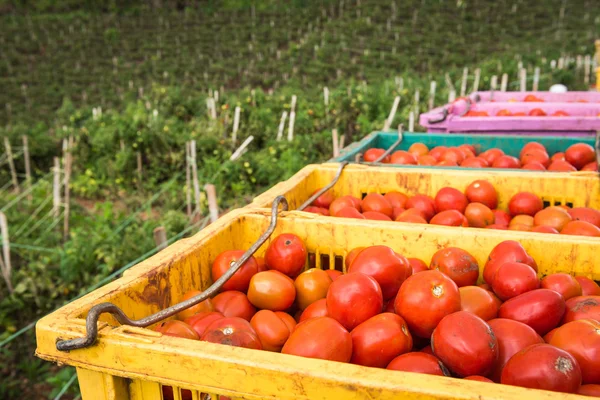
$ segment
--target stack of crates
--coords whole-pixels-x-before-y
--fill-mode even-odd
[[[287,181],[281,182],[258,197],[247,207],[231,212],[192,237],[180,241],[125,272],[123,277],[67,305],[37,323],[37,355],[47,360],[76,367],[83,400],[240,399],[474,399],[481,398],[515,400],[534,398],[566,400],[577,396],[435,376],[398,372],[188,340],[165,336],[151,329],[122,325],[109,314],[103,314],[98,325],[98,339],[92,346],[68,352],[57,350],[57,341],[83,337],[86,333],[86,317],[93,306],[103,303],[114,303],[131,319],[140,319],[181,301],[185,293],[195,289],[205,290],[212,284],[211,265],[217,255],[226,250],[249,248],[271,224],[271,205],[278,196],[285,196],[290,211],[280,211],[273,233],[254,255],[263,256],[271,240],[281,233],[294,233],[303,240],[316,267],[345,270],[345,259],[351,249],[385,244],[400,254],[428,261],[439,248],[457,246],[471,253],[483,267],[490,251],[504,240],[517,240],[538,263],[540,275],[562,272],[600,280],[599,238],[524,232],[452,227],[329,217],[297,210],[313,193],[339,177],[330,190],[334,196],[351,195],[361,198],[369,193],[397,191],[410,195],[418,193],[433,196],[443,187],[450,186],[462,191],[474,180],[487,179],[498,191],[499,208],[505,208],[513,195],[521,191],[537,193],[546,205],[600,208],[600,182],[595,171],[566,173],[449,167],[402,166],[374,163],[355,163],[356,158],[371,148],[406,150],[414,143],[420,142],[430,147],[469,144],[480,150],[496,147],[516,157],[524,144],[532,140],[540,142],[551,152],[563,151],[571,145],[580,142],[596,145],[594,135],[577,131],[587,136],[539,135],[533,139],[522,134],[504,135],[479,131],[470,134],[428,133],[403,133],[399,143],[397,133],[376,132],[342,150],[340,156],[324,164],[307,166]],[[491,107],[507,93],[478,93],[476,107]],[[524,93],[511,93],[516,99]]]

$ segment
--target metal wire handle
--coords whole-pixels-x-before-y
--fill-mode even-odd
[[[329,184],[325,186],[315,193],[307,200],[301,205],[296,210],[303,211],[307,207],[315,200],[320,196],[327,191],[337,183],[342,174],[343,170],[349,163],[348,161],[340,162],[340,166],[333,179]]]
[[[371,163],[378,163],[380,162],[386,157],[402,142],[403,138],[403,126],[401,123],[398,127],[398,139],[383,153],[375,160]]]
[[[288,201],[282,196],[277,196],[273,202],[271,212],[271,219],[269,227],[249,249],[218,279],[207,289],[202,293],[182,302],[162,310],[156,313],[138,320],[131,320],[119,307],[114,304],[109,302],[99,304],[91,308],[86,318],[86,337],[57,341],[56,348],[60,351],[69,351],[88,347],[94,344],[98,335],[97,321],[102,313],[111,313],[121,325],[128,325],[136,327],[146,327],[176,314],[205,300],[217,294],[220,289],[240,268],[265,242],[273,232],[276,226],[279,206],[281,203],[284,211],[288,211]]]
[[[428,119],[428,123],[432,124],[439,123],[445,121],[448,116],[449,113],[447,108],[443,108],[442,111],[442,116],[438,118],[432,118]]]

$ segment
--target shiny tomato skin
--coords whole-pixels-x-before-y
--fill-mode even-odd
[[[429,269],[427,264],[423,261],[421,259],[415,258],[408,258],[409,263],[412,268],[412,273],[414,274],[420,272],[425,271]]]
[[[286,233],[278,236],[270,243],[265,254],[265,262],[269,269],[276,270],[294,279],[302,270],[306,264],[307,255],[307,251],[303,242],[297,235]]]
[[[540,287],[543,288],[553,290],[561,294],[565,300],[569,300],[570,298],[582,295],[582,289],[580,283],[572,276],[568,274],[564,273],[555,273],[557,274],[552,274],[545,277],[541,280]]]
[[[593,320],[583,319],[567,323],[556,330],[549,343],[573,355],[581,367],[583,384],[600,384],[600,322]]]
[[[562,320],[562,324],[573,321],[583,319],[591,319],[600,322],[600,296],[577,296],[566,301],[566,311]]]
[[[528,192],[521,192],[516,194],[510,199],[508,207],[509,211],[512,216],[521,215],[525,215],[534,216],[538,212],[543,209],[543,203],[541,199],[536,195],[532,193]]]
[[[194,340],[198,340],[199,338],[196,332],[186,323],[182,321],[176,320],[170,320],[159,323],[154,329],[154,330],[163,334],[163,335]]]
[[[366,211],[361,214],[368,220],[385,221],[392,221],[392,219],[386,215],[379,212],[371,211]]]
[[[303,272],[295,279],[294,284],[296,291],[296,303],[299,309],[303,310],[311,304],[320,299],[325,298],[328,289],[332,281],[328,274],[323,270],[315,268],[311,268]]]
[[[338,211],[334,214],[331,215],[333,216],[343,218],[363,219],[367,218],[361,213],[353,207],[345,207]]]
[[[235,317],[218,319],[209,325],[201,338],[202,341],[252,349],[262,350],[261,342],[249,322],[241,318]]]
[[[596,384],[588,384],[580,386],[580,387],[577,393],[580,395],[594,397],[600,397],[600,385]]]
[[[268,266],[267,268],[264,258],[265,257],[255,257],[255,259],[257,263],[258,268],[258,272],[260,272],[268,270]]]
[[[224,317],[220,312],[202,312],[192,316],[188,318],[184,321],[197,333],[198,337],[202,336],[208,326],[213,322]]]
[[[561,231],[568,222],[572,220],[572,218],[567,211],[561,208],[557,207],[548,207],[536,213],[534,217],[534,225],[537,226],[543,225],[552,227],[558,231]]]
[[[583,221],[569,221],[560,232],[561,234],[574,235],[586,236],[593,237],[600,237],[600,228],[590,223]]]
[[[351,207],[355,208],[358,212],[362,212],[361,205],[361,201],[355,197],[350,195],[346,195],[335,199],[330,205],[329,209],[330,215],[334,216],[340,211],[344,208]]]
[[[393,207],[401,208],[405,208],[405,205],[408,200],[409,197],[402,193],[393,191],[392,191],[385,193],[384,197],[392,206]]]
[[[352,339],[350,333],[340,324],[332,318],[328,317],[318,317],[309,319],[297,325],[284,345],[281,352],[284,354],[288,354],[311,358],[343,362],[349,362],[352,355]]]
[[[253,305],[259,309],[267,309],[273,311],[283,311],[291,307],[294,302],[296,295],[296,289],[294,285],[294,281],[288,276],[276,270],[272,270],[259,273],[253,276],[250,282],[248,293],[248,299]]]
[[[437,251],[432,257],[429,268],[433,270],[437,270],[443,273],[452,279],[456,283],[459,288],[463,286],[470,286],[476,283],[479,276],[479,266],[477,260],[469,253],[462,249],[454,247],[449,247]]]
[[[451,226],[468,226],[468,222],[466,218],[463,214],[456,210],[447,210],[439,213],[434,216],[430,219],[430,224],[434,225]]]
[[[493,148],[487,150],[480,154],[480,157],[484,158],[488,163],[491,167],[496,160],[497,159],[502,156],[505,155],[503,151],[503,150],[497,148]],[[494,207],[489,207],[492,208],[496,208]]]
[[[441,376],[451,376],[450,372],[438,358],[431,354],[420,352],[411,352],[409,353],[403,354],[393,359],[386,368],[389,370],[411,372],[418,373]]]
[[[289,318],[293,321],[293,324],[286,318],[282,316],[287,314],[280,312],[275,312],[268,310],[259,310],[253,317],[250,322],[262,346],[263,350],[275,352],[279,352],[289,337],[296,324],[292,317],[288,315]]]
[[[447,149],[447,147],[445,146],[436,146],[430,150],[429,155],[436,159],[436,161],[439,161],[442,155]]]
[[[373,148],[366,150],[363,156],[363,160],[367,162],[373,162],[383,155],[385,153],[385,149],[376,148]],[[389,155],[385,157],[379,162],[385,163],[389,163],[390,159]]]
[[[356,256],[352,264],[348,269],[347,273],[361,272],[375,279],[381,288],[384,300],[388,300],[396,295],[401,285],[412,273],[412,269],[407,259],[403,256],[397,254],[390,248],[386,246],[372,246],[364,249]]]
[[[570,146],[565,152],[565,157],[566,161],[573,165],[578,170],[582,168],[587,164],[592,162],[596,160],[596,156],[595,152],[594,147],[588,144],[584,143],[578,143]]]
[[[412,349],[413,343],[412,337],[404,320],[398,315],[391,313],[381,313],[367,320],[356,327],[351,331],[352,341],[352,354],[351,363],[366,366],[373,367],[384,368],[397,356],[408,352]]]
[[[576,393],[580,386],[582,377],[580,367],[574,357],[567,352],[547,344],[535,344],[529,346],[515,354],[506,364],[502,372],[501,379],[502,384],[567,393]]]
[[[492,368],[491,372],[488,376],[495,382],[500,382],[502,370],[509,359],[516,353],[533,344],[544,343],[542,337],[535,332],[535,330],[527,325],[517,321],[501,318],[497,318],[489,321],[487,321],[498,341],[498,357]]]
[[[316,207],[323,208],[328,210],[330,206],[330,205],[335,199],[335,197],[332,192],[328,190],[315,199],[311,204],[312,205]],[[318,189],[313,192],[313,195],[319,191],[322,189]]]
[[[393,207],[385,197],[378,193],[368,193],[362,201],[361,206],[363,213],[369,211],[378,212],[383,214],[391,218],[392,217]]]
[[[539,108],[535,108],[531,110],[530,110],[528,114],[530,116],[547,116],[546,112]]]
[[[498,314],[499,318],[506,318],[515,320],[524,323],[532,328],[540,335],[544,335],[557,326],[558,326],[565,312],[565,302],[561,295],[551,290],[545,289],[537,289],[522,294],[508,300],[501,305]]]
[[[443,211],[450,210],[456,210],[463,214],[469,202],[466,196],[458,190],[454,188],[449,187],[445,187],[438,191],[434,200],[435,202],[435,208],[438,213]]]
[[[582,296],[600,296],[600,286],[596,282],[589,278],[584,276],[576,276],[575,278],[580,285],[582,290]]]
[[[203,312],[209,312],[214,310],[214,307],[212,303],[211,299],[207,299],[197,304],[182,311],[177,314],[177,319],[184,320],[198,313]],[[191,290],[183,295],[180,301],[181,302],[185,301],[202,293],[201,291]]]
[[[370,276],[359,272],[355,272],[341,276],[331,284],[326,297],[328,315],[337,321],[345,328],[350,331],[363,322],[377,314],[381,313],[383,306],[383,298],[381,288],[375,279]]]
[[[515,157],[507,155],[503,155],[499,157],[491,164],[492,169],[493,168],[503,168],[516,169],[521,167],[521,165],[520,160]]]
[[[549,166],[547,170],[553,172],[573,172],[578,170],[572,165],[568,162],[564,160],[557,160],[552,162]]]
[[[216,311],[221,313],[226,317],[239,317],[249,321],[256,312],[256,308],[251,303],[245,293],[234,291],[227,291],[219,294],[212,299],[212,302]]]
[[[574,221],[584,221],[596,226],[600,228],[600,211],[591,208],[585,207],[575,207],[567,211],[570,215]]]
[[[495,224],[508,227],[509,223],[510,225],[511,218],[509,214],[502,210],[496,210],[491,210],[494,214],[495,218],[494,223]]]
[[[400,150],[398,150],[391,154],[390,161],[391,164],[410,165],[416,165],[417,161],[416,157],[412,154],[406,151]]]
[[[408,325],[410,330],[413,335],[425,338],[429,338],[440,321],[447,315],[460,310],[461,302],[458,287],[454,281],[439,271],[429,270],[411,276],[402,284],[395,301],[395,312],[404,318]]]
[[[492,284],[494,275],[499,267],[506,262],[517,262],[524,263],[532,267],[537,273],[537,263],[527,253],[520,243],[508,240],[510,241],[504,241],[495,246],[492,250],[489,255],[483,271],[483,278],[486,283]]]
[[[252,255],[222,287],[222,291],[234,290],[246,293],[251,277],[258,272],[258,264]],[[212,265],[211,273],[213,282],[215,281],[225,274],[234,263],[241,258],[245,251],[241,250],[231,250],[220,253],[214,261]]]
[[[459,288],[461,300],[461,310],[464,311],[469,312],[477,316],[486,321],[496,318],[501,303],[497,297],[491,292],[480,287],[474,286],[464,286]]]
[[[434,216],[436,212],[435,207],[435,203],[434,199],[429,196],[425,195],[418,194],[411,197],[407,200],[405,208],[408,210],[412,208],[415,208],[421,211],[424,219],[428,221]]]
[[[489,325],[479,317],[465,311],[458,311],[444,317],[432,333],[431,344],[434,355],[440,359],[449,369],[459,376],[463,377],[473,375],[487,375],[498,358],[498,343]]]
[[[342,272],[337,270],[325,269],[324,271],[326,272],[332,281],[334,281],[340,276],[344,274]]]
[[[416,156],[416,157],[420,156],[429,154],[429,149],[425,144],[418,142],[413,144],[409,147],[408,152]]]
[[[329,210],[325,208],[323,208],[312,206],[308,206],[302,211],[321,215],[325,216],[329,216]]]
[[[550,158],[545,150],[537,149],[530,149],[521,155],[520,160],[523,166],[531,162],[537,162],[543,165],[544,167],[548,167],[550,163]]]
[[[504,301],[540,287],[540,282],[535,271],[527,264],[512,262],[508,262],[503,264],[497,269],[492,281],[492,288],[494,292],[500,300]]]
[[[559,234],[559,230],[558,232],[555,228],[549,226],[545,226],[541,225],[542,226],[535,226],[532,228],[531,228],[530,232],[546,233],[553,234]]]
[[[328,316],[327,310],[326,299],[324,298],[313,303],[306,308],[301,314],[298,322],[302,322],[308,319],[318,317]]]
[[[467,219],[469,226],[479,228],[484,228],[487,226],[495,223],[495,214],[485,205],[477,202],[468,204],[465,210],[465,214],[464,214]]]
[[[359,247],[352,249],[347,255],[345,261],[345,265],[347,270],[349,268],[356,257],[361,251],[365,249],[365,247]]]
[[[545,171],[547,170],[545,166],[539,162],[537,161],[530,161],[528,162],[523,164],[521,168],[521,169],[526,170]]]

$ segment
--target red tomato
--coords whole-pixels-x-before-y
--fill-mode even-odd
[[[347,218],[362,219],[366,219],[356,208],[352,207],[344,207],[344,208],[338,211],[337,213],[333,214],[333,216],[338,217]]]
[[[525,154],[533,150],[544,151],[542,152],[547,152],[547,150],[545,146],[538,142],[532,141],[524,145],[520,152],[519,157],[520,158],[522,158],[524,154]]]
[[[460,165],[461,167],[470,168],[485,168],[489,167],[489,165],[486,160],[480,157],[469,157],[462,161]]]
[[[600,237],[600,228],[587,222],[583,221],[571,221],[566,224],[560,233],[568,235],[577,235],[595,237]]]
[[[421,156],[418,156],[417,159],[417,165],[421,165],[430,166],[436,165],[437,161],[435,158],[430,155],[425,155]]]
[[[502,370],[509,359],[516,353],[533,344],[544,343],[542,337],[535,332],[532,328],[527,325],[517,321],[502,318],[499,318],[487,321],[492,330],[498,341],[498,358],[494,364],[489,377],[496,382],[500,382]]]
[[[503,150],[497,148],[493,148],[487,150],[480,154],[480,158],[481,157],[487,161],[488,165],[492,165],[498,157],[505,155],[504,154]]]
[[[585,143],[578,143],[570,146],[565,152],[565,157],[566,161],[573,165],[577,169],[581,169],[587,164],[592,162],[596,160],[596,156],[594,148],[590,145]]]
[[[596,384],[589,384],[585,385],[581,385],[577,393],[580,395],[594,397],[600,397],[600,385]]]
[[[565,161],[566,161],[565,157],[565,153],[563,152],[556,152],[551,158],[551,162],[558,161],[558,160]]]
[[[265,262],[269,269],[276,270],[293,278],[297,276],[302,270],[306,264],[307,250],[302,240],[297,236],[290,233],[286,233],[278,236],[271,242],[265,254]]]
[[[419,351],[427,354],[433,355],[433,351],[430,344],[427,345]],[[415,345],[414,347],[416,347]]]
[[[206,330],[207,327],[213,322],[224,317],[221,313],[217,312],[202,312],[192,316],[188,318],[183,322],[187,323],[197,334],[200,338]]]
[[[420,156],[427,155],[429,151],[429,149],[425,144],[418,142],[413,144],[409,147],[408,152],[412,154],[416,157]]]
[[[600,322],[600,296],[579,296],[569,299],[566,303],[566,311],[562,323],[564,324],[573,321],[583,319],[591,319]]]
[[[575,278],[580,285],[582,290],[582,296],[600,296],[600,286],[594,281],[589,278],[582,276],[576,276]]]
[[[501,302],[489,291],[477,286],[464,286],[459,288],[461,303],[461,310],[471,313],[486,321],[496,318]]]
[[[389,221],[393,220],[388,216],[379,212],[371,211],[367,211],[362,213],[366,220],[370,220]]]
[[[435,329],[431,339],[431,346],[435,355],[452,371],[459,376],[484,375],[489,373],[498,356],[498,343],[490,327],[485,321],[471,313],[463,311],[458,311],[444,317]]]
[[[401,214],[406,210],[404,208],[394,207],[393,206],[392,220],[396,220],[399,216]]]
[[[366,248],[359,253],[348,270],[348,273],[360,272],[369,276],[375,279],[381,288],[384,300],[388,300],[396,296],[401,285],[412,273],[412,269],[407,259],[403,256],[397,254],[390,248],[386,246],[372,246]]]
[[[513,116],[517,117],[518,116],[524,116],[528,115],[524,112],[515,112],[514,111]]]
[[[258,265],[252,255],[222,287],[222,291],[234,290],[242,292],[247,292],[249,283],[252,276],[258,272]],[[225,274],[234,263],[241,258],[245,251],[241,250],[231,250],[220,253],[214,261],[212,265],[212,280],[215,281]]]
[[[218,319],[209,325],[201,338],[202,341],[252,349],[262,350],[262,345],[250,323],[242,318],[234,317]]]
[[[328,209],[333,201],[335,200],[335,197],[332,192],[328,190],[315,199],[311,204],[316,207]],[[311,194],[313,195],[320,190],[321,190],[321,188],[316,190]]]
[[[543,209],[543,203],[541,199],[536,195],[532,193],[526,192],[521,192],[514,195],[509,202],[508,208],[510,213],[512,216],[521,215],[528,215],[533,216],[539,211]]]
[[[573,356],[574,356],[581,368],[583,384],[600,384],[600,322],[593,320],[588,320],[584,319],[567,323],[556,330],[549,343],[550,344],[566,351]]]
[[[206,299],[200,303],[186,309],[182,311],[177,314],[177,319],[184,320],[198,313],[203,312],[209,312],[214,310],[214,307],[212,303],[211,299]],[[184,295],[179,302],[185,301],[202,293],[201,291],[193,290],[184,294]]]
[[[381,213],[391,218],[393,210],[392,206],[385,198],[385,197],[378,193],[368,193],[362,201],[361,205],[363,213],[368,211],[372,211]]]
[[[521,164],[519,160],[515,157],[507,155],[502,155],[495,159],[495,160],[491,165],[492,168],[506,168],[513,169],[520,168]]]
[[[325,271],[333,282],[335,280],[344,273],[341,273],[343,272],[337,270],[325,269]]]
[[[408,352],[412,349],[413,343],[412,337],[404,320],[398,315],[391,313],[382,313],[367,320],[359,325],[351,331],[352,341],[352,354],[351,363],[371,367],[385,368],[395,357]]]
[[[528,170],[542,171],[546,171],[546,167],[539,162],[535,161],[531,161],[529,162],[524,164],[521,168],[521,169]]]
[[[499,318],[506,318],[518,321],[526,324],[531,327],[540,335],[544,335],[557,326],[558,326],[565,313],[565,302],[561,295],[551,290],[545,289],[537,289],[522,294],[516,297],[510,299],[501,305],[498,314]]]
[[[570,116],[571,115],[562,110],[558,110],[551,115],[553,116],[562,117],[566,116]]]
[[[547,276],[541,280],[540,286],[541,288],[553,290],[561,294],[566,301],[573,297],[580,296],[582,295],[582,289],[580,284],[575,278],[568,274],[564,273],[556,273]]]
[[[418,194],[409,198],[406,203],[406,207],[407,211],[412,208],[415,208],[421,211],[424,219],[428,221],[434,216],[436,212],[435,207],[435,203],[434,199],[426,195]]]
[[[463,151],[463,152],[470,153],[470,155],[471,155],[475,156],[477,153],[476,149],[474,145],[467,144],[463,144],[457,147]]]
[[[520,161],[523,164],[527,164],[531,162],[537,162],[541,164],[545,167],[548,167],[550,164],[550,159],[548,155],[545,150],[535,149],[531,149],[526,152],[521,156]]]
[[[501,379],[502,384],[567,393],[576,393],[581,383],[581,370],[575,358],[567,352],[547,344],[534,344],[516,353],[506,364],[502,372]]]
[[[389,370],[401,371],[443,376],[451,376],[450,372],[438,358],[431,354],[427,354],[422,352],[411,352],[409,353],[403,354],[393,359],[386,368]]]
[[[392,153],[390,161],[391,164],[410,165],[416,165],[417,161],[416,157],[412,154],[406,151],[400,150],[399,150]]]
[[[415,258],[408,258],[409,263],[412,268],[412,273],[415,274],[419,272],[425,271],[429,269],[426,263],[419,259]]]
[[[468,222],[466,218],[463,214],[456,210],[447,210],[441,212],[437,214],[430,220],[430,224],[434,225],[453,226],[461,226],[468,227]]]
[[[489,255],[483,271],[483,278],[488,284],[492,284],[494,275],[499,267],[506,262],[519,262],[524,263],[532,267],[537,272],[537,265],[531,256],[530,257],[520,243],[513,241],[504,241],[495,246]]]
[[[227,291],[219,294],[212,299],[215,310],[227,317],[239,317],[249,321],[256,312],[255,307],[250,302],[244,293],[237,291]]]
[[[282,311],[288,309],[294,302],[296,295],[296,291],[293,280],[279,271],[273,270],[258,273],[252,277],[248,291],[248,300],[256,307],[260,309],[265,309],[273,311]]]
[[[495,220],[495,215],[490,208],[485,205],[480,203],[475,202],[467,205],[466,209],[464,214],[467,219],[469,226],[474,227],[480,228],[484,228],[489,225],[494,224]]]
[[[463,214],[469,202],[464,194],[454,188],[449,187],[445,187],[438,191],[434,200],[435,202],[435,208],[438,213],[443,211],[450,210],[457,210]]]
[[[444,249],[438,250],[433,256],[429,268],[433,270],[437,270],[443,273],[452,279],[456,283],[458,287],[474,285],[478,279],[479,273],[479,266],[476,259],[468,252],[459,248],[453,247],[449,247]]]
[[[596,226],[600,228],[600,211],[593,209],[585,207],[577,207],[567,210],[570,215],[574,221],[584,221]]]
[[[500,300],[507,300],[540,287],[540,282],[535,271],[529,265],[516,262],[506,262],[497,269],[492,281],[492,287],[494,292]]]
[[[303,310],[311,304],[320,299],[326,298],[325,297],[332,280],[326,272],[320,269],[312,268],[303,272],[295,279],[294,284],[296,291],[296,302],[299,309]]]
[[[320,299],[308,306],[302,313],[299,318],[299,322],[302,322],[308,319],[318,317],[328,316],[327,310],[326,299]]]
[[[531,232],[546,233],[555,234],[559,234],[559,231],[552,227],[546,226],[540,225],[542,226],[535,226],[530,230]]]
[[[533,108],[535,109],[530,110],[528,114],[530,116],[547,116],[547,115],[542,109],[538,108]]]
[[[199,338],[197,334],[187,323],[177,320],[169,320],[159,323],[154,329],[154,330],[163,334],[163,335],[194,340],[198,340]]]
[[[596,172],[599,170],[598,167],[598,163],[595,161],[584,165],[584,166],[582,169],[581,167],[581,171],[592,171]]]
[[[428,223],[424,218],[419,215],[413,214],[407,214],[403,213],[397,217],[395,221],[400,222],[413,223],[428,224]],[[417,209],[410,209],[406,211],[415,210]]]
[[[532,94],[528,94],[530,95],[526,95],[523,101],[526,102],[543,102],[544,100]]]
[[[308,206],[302,211],[307,212],[317,214],[325,216],[330,216],[329,211],[328,209],[312,206]]]
[[[437,161],[439,161],[440,160],[442,155],[447,149],[447,147],[445,146],[437,146],[433,148],[432,148],[428,155],[432,156]]]
[[[260,272],[268,270],[268,269],[265,263],[264,257],[255,257],[255,259],[257,263],[258,268],[258,272]]]
[[[281,351],[284,354],[288,354],[311,358],[321,359],[333,361],[349,362],[352,355],[352,339],[350,334],[342,325],[332,318],[326,317],[318,317],[306,320],[296,326]]]
[[[484,382],[489,383],[494,383],[493,381],[485,377],[478,375],[471,375],[473,376],[468,376],[462,379],[468,380]]]
[[[279,352],[287,340],[296,325],[295,320],[289,315],[283,312],[275,312],[268,310],[259,310],[253,317],[250,323],[259,339],[263,349],[268,351]]]
[[[549,171],[556,172],[568,172],[577,171],[577,169],[567,161],[557,160],[558,161],[553,161],[549,166],[547,170]]]
[[[558,207],[548,207],[536,213],[534,217],[534,225],[539,226],[548,226],[553,228],[557,230],[557,231],[561,231],[568,222],[572,219],[566,210]]]
[[[346,269],[348,269],[356,257],[361,251],[365,249],[365,247],[358,247],[351,250],[346,257],[345,262]]]
[[[558,329],[558,327],[553,329],[552,330],[543,336],[543,338],[546,343],[550,343],[551,339]]]
[[[403,208],[401,209],[405,208],[405,205],[408,200],[408,196],[399,192],[391,191],[392,192],[387,192],[383,197],[387,200],[392,207]]]
[[[395,301],[395,312],[403,317],[414,335],[426,338],[430,337],[438,323],[447,315],[460,310],[461,302],[458,287],[454,281],[439,271],[431,270],[412,275],[402,284]]]
[[[373,162],[383,155],[384,154],[386,150],[377,148],[371,148],[366,151],[363,156],[363,160],[367,162]],[[385,163],[389,163],[390,159],[389,155],[385,157],[379,162]]]
[[[361,205],[361,201],[354,196],[346,195],[348,196],[343,196],[336,199],[332,202],[329,208],[330,215],[335,216],[338,212],[347,207],[354,207],[357,211],[362,212]]]
[[[498,202],[498,198],[497,193],[495,189],[492,184],[487,181],[483,180],[476,180],[469,185],[465,190],[465,194],[468,200],[468,201],[480,203],[485,205],[491,209],[496,209]]]
[[[456,164],[460,164],[465,158],[465,156],[461,149],[454,148],[450,148],[445,151],[445,152],[441,154],[439,161],[442,162],[446,162]]]
[[[397,222],[401,217],[403,218],[409,216],[417,216],[425,220],[425,216],[424,212],[419,209],[415,208],[410,208],[400,213],[400,215],[396,218]]]
[[[509,110],[505,109],[500,109],[496,114],[496,116],[512,116],[512,114]]]
[[[363,322],[375,315],[381,313],[383,306],[383,298],[380,286],[375,279],[365,274],[359,272],[355,272],[341,276],[331,284],[326,297],[328,315],[343,325],[346,329],[351,330]]]

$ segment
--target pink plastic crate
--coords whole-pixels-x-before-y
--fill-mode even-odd
[[[421,115],[419,123],[430,132],[438,133],[453,132],[499,134],[551,135],[582,136],[595,135],[600,128],[600,103],[518,102],[489,102],[469,103],[463,102],[439,107]],[[527,116],[495,116],[501,110],[508,110],[512,113],[523,112],[527,114],[534,108],[540,108],[549,115],[539,117]],[[490,115],[484,117],[462,116],[467,110],[478,111],[485,111]],[[566,112],[570,116],[550,116],[558,110]]]
[[[518,92],[483,91],[479,92],[474,92],[468,96],[475,102],[488,102],[492,101],[501,102],[511,101],[522,102],[527,95],[533,95],[547,102],[559,102],[570,103],[577,102],[600,103],[600,92],[578,92],[556,93],[538,91]]]

